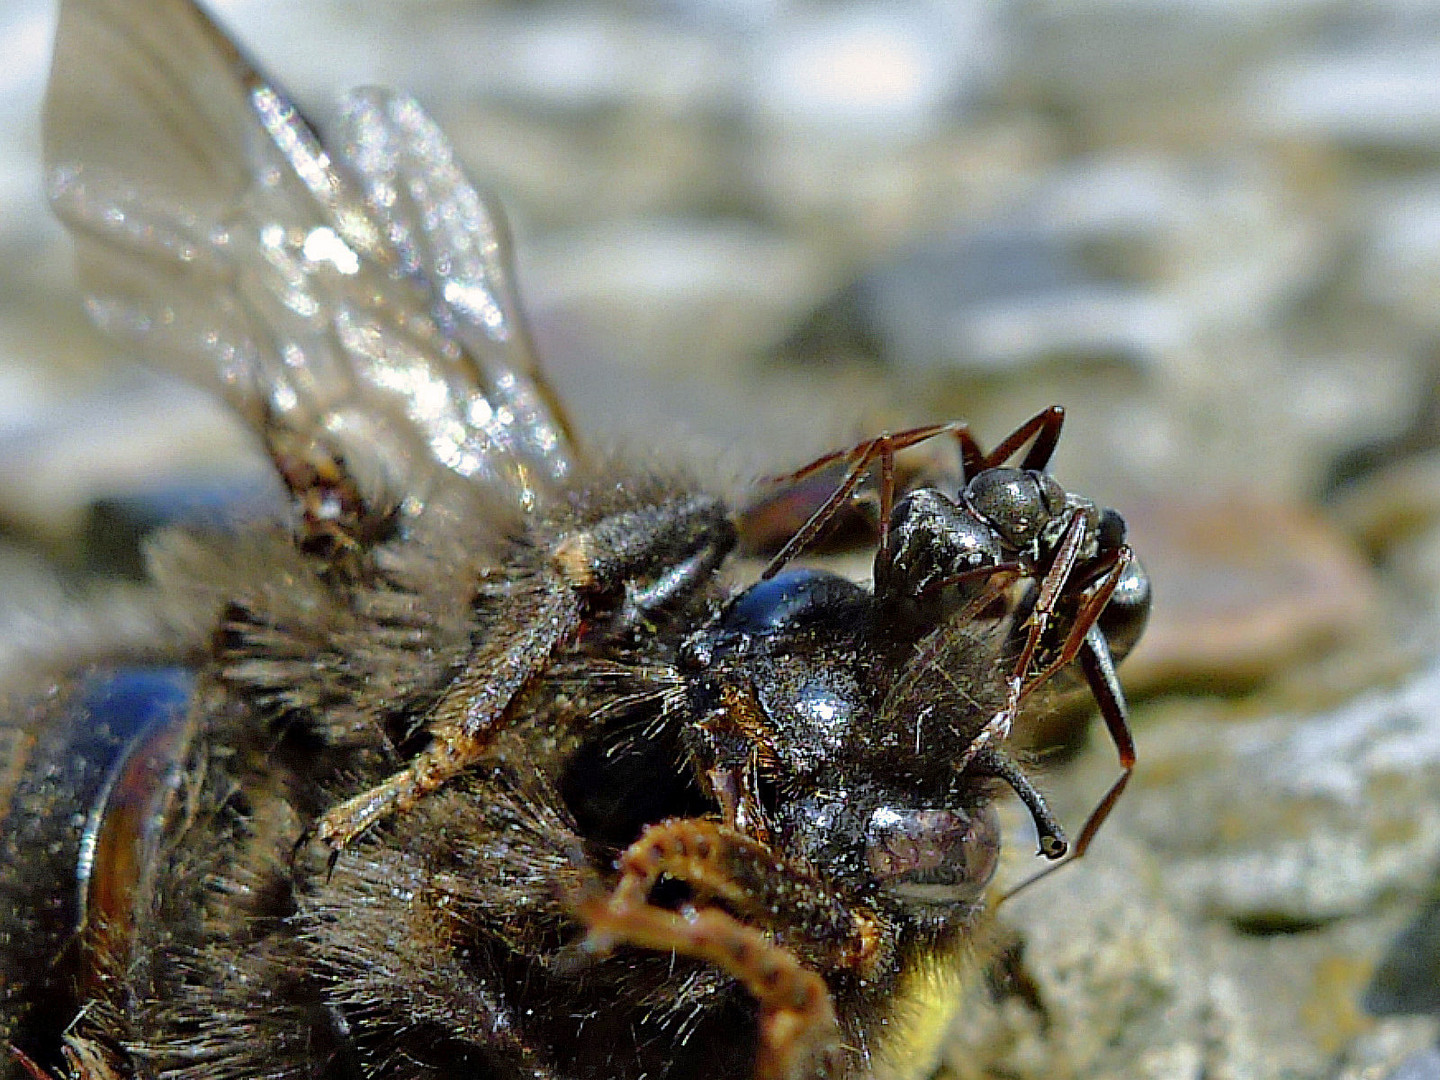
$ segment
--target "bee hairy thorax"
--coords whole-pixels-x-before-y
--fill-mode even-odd
[[[0,838],[7,855],[0,888],[21,919],[7,921],[3,960],[50,958],[4,971],[0,1035],[52,1068],[60,1034],[88,1001],[99,1043],[143,1032],[154,1070],[194,1053],[189,1032],[219,1013],[241,1026],[210,1064],[259,1070],[297,1038],[296,1061],[327,1044],[343,1059],[349,1024],[323,1000],[346,999],[374,1016],[393,1008],[394,1032],[427,1030],[413,1003],[431,985],[446,985],[428,1034],[406,1042],[464,1048],[466,999],[523,970],[529,1019],[509,1016],[516,1003],[491,999],[474,1016],[474,1046],[489,1045],[496,1024],[557,1037],[574,1022],[573,978],[552,975],[530,958],[553,954],[574,929],[560,883],[609,860],[650,821],[713,811],[693,780],[678,736],[673,648],[663,631],[714,608],[717,586],[670,596],[673,563],[660,561],[616,607],[645,615],[591,624],[517,704],[518,719],[478,772],[384,825],[331,868],[295,849],[309,822],[336,799],[377,782],[427,743],[422,718],[463,670],[474,645],[523,620],[555,582],[545,577],[554,566],[579,589],[592,587],[576,557],[656,516],[714,521],[721,504],[659,480],[619,484],[610,479],[599,492],[576,487],[561,515],[533,518],[481,562],[453,538],[489,530],[458,528],[444,540],[397,538],[339,579],[279,535],[169,540],[162,578],[220,612],[211,661],[194,674],[181,668],[99,670],[57,685],[28,723],[8,730],[18,749]],[[658,1025],[692,1024],[725,996],[723,976],[690,962],[694,1000]],[[627,968],[621,981],[661,995],[673,972],[659,959]],[[384,963],[372,947],[398,924],[418,931]],[[218,966],[235,973],[223,986],[195,976]],[[613,980],[593,979],[597,1015]],[[245,988],[264,988],[265,1009],[250,1006]],[[720,1010],[739,1023],[747,1012],[739,1001]],[[456,953],[472,954],[471,971],[455,971]],[[517,1036],[512,1052],[522,1062],[528,1053]],[[546,1019],[543,1002],[565,1001]],[[545,991],[558,977],[567,992]]]

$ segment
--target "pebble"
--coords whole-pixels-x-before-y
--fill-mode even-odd
[[[843,3],[809,10],[796,6],[766,27],[749,65],[746,92],[748,109],[761,124],[780,126],[812,138],[863,141],[877,154],[888,144],[923,139],[994,82],[999,73],[997,59],[1009,53],[993,10],[985,5],[899,5],[876,3]]]
[[[1127,501],[1124,511],[1130,538],[1151,576],[1156,599],[1147,632],[1124,667],[1126,682],[1137,688],[1182,684],[1214,690],[1251,684],[1300,661],[1362,635],[1378,616],[1380,596],[1374,574],[1351,541],[1317,512],[1302,505],[1283,505],[1240,496],[1187,498],[1176,496]]]
[[[1249,103],[1259,126],[1288,139],[1304,138],[1348,147],[1434,154],[1440,151],[1440,87],[1433,76],[1440,62],[1440,45],[1432,31],[1429,40],[1396,40],[1373,43],[1344,52],[1327,51],[1299,57],[1288,57],[1255,74]]]

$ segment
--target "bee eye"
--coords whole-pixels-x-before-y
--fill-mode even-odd
[[[866,864],[885,891],[902,900],[924,904],[947,905],[971,903],[977,899],[994,874],[998,860],[1000,837],[998,819],[990,806],[972,813],[939,809],[898,809],[881,807],[872,814],[866,830]]]

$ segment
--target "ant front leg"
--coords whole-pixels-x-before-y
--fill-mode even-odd
[[[745,507],[738,516],[743,549],[751,553],[770,550],[775,544],[781,545],[762,574],[765,579],[773,576],[842,517],[878,460],[880,470],[878,527],[883,551],[896,493],[932,485],[938,479],[925,473],[896,473],[895,454],[932,439],[949,435],[954,439],[959,458],[959,476],[947,469],[943,476],[960,490],[968,480],[988,469],[997,467],[1034,440],[1020,467],[1029,470],[1044,470],[1054,452],[1064,420],[1064,409],[1056,405],[1036,415],[1011,434],[993,451],[986,453],[964,422],[928,425],[879,436],[820,457],[792,473],[769,479],[779,490]]]
[[[706,497],[688,496],[612,514],[591,525],[567,529],[526,546],[527,561],[494,587],[495,607],[472,654],[424,720],[431,743],[403,769],[378,785],[329,810],[317,823],[313,834],[336,853],[381,819],[412,808],[421,799],[487,756],[514,700],[547,671],[555,658],[574,643],[587,622],[605,621],[620,632],[635,628],[652,612],[705,584],[734,544],[734,528],[722,503]]]
[[[1099,625],[1099,619],[1116,588],[1129,571],[1134,556],[1127,545],[1112,552],[1113,564],[1101,580],[1099,587],[1082,604],[1064,644],[1054,660],[1035,676],[1023,691],[1022,696],[1027,695],[1077,659],[1118,752],[1122,771],[1089,814],[1068,857],[1045,868],[1023,881],[1001,899],[1007,899],[1068,863],[1082,858],[1126,789],[1137,762],[1137,755],[1128,719],[1128,710],[1108,642]]]
[[[1076,513],[1065,530],[1050,568],[1041,579],[1034,603],[1028,618],[1024,645],[1006,682],[1007,692],[1005,703],[976,735],[960,762],[961,769],[983,748],[999,745],[1007,739],[1023,698],[1075,658],[1074,650],[1064,663],[1047,667],[1038,677],[1030,674],[1039,646],[1047,631],[1073,571],[1090,528],[1084,513]],[[1103,601],[1085,625],[1089,626],[1103,609]],[[1115,586],[1112,581],[1103,598],[1107,601]]]

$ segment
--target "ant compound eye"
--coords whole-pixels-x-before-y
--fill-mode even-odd
[[[975,903],[995,873],[1000,846],[1000,827],[993,807],[987,806],[973,813],[940,809],[902,809],[882,807],[874,811],[866,827],[866,866],[885,890],[898,899],[918,904],[953,905]]]
[[[1023,549],[1036,539],[1064,505],[1064,491],[1047,474],[1004,467],[982,471],[970,481],[963,498],[972,511],[992,526],[998,534],[1015,547]]]
[[[1064,489],[1050,474],[1042,471],[1030,470],[1028,474],[1036,486],[1039,497],[1052,517],[1060,515],[1065,509],[1069,500]]]
[[[1119,513],[1112,509],[1106,508],[1102,513],[1096,536],[1098,549],[1102,551],[1113,551],[1126,542],[1127,528],[1124,520]]]

